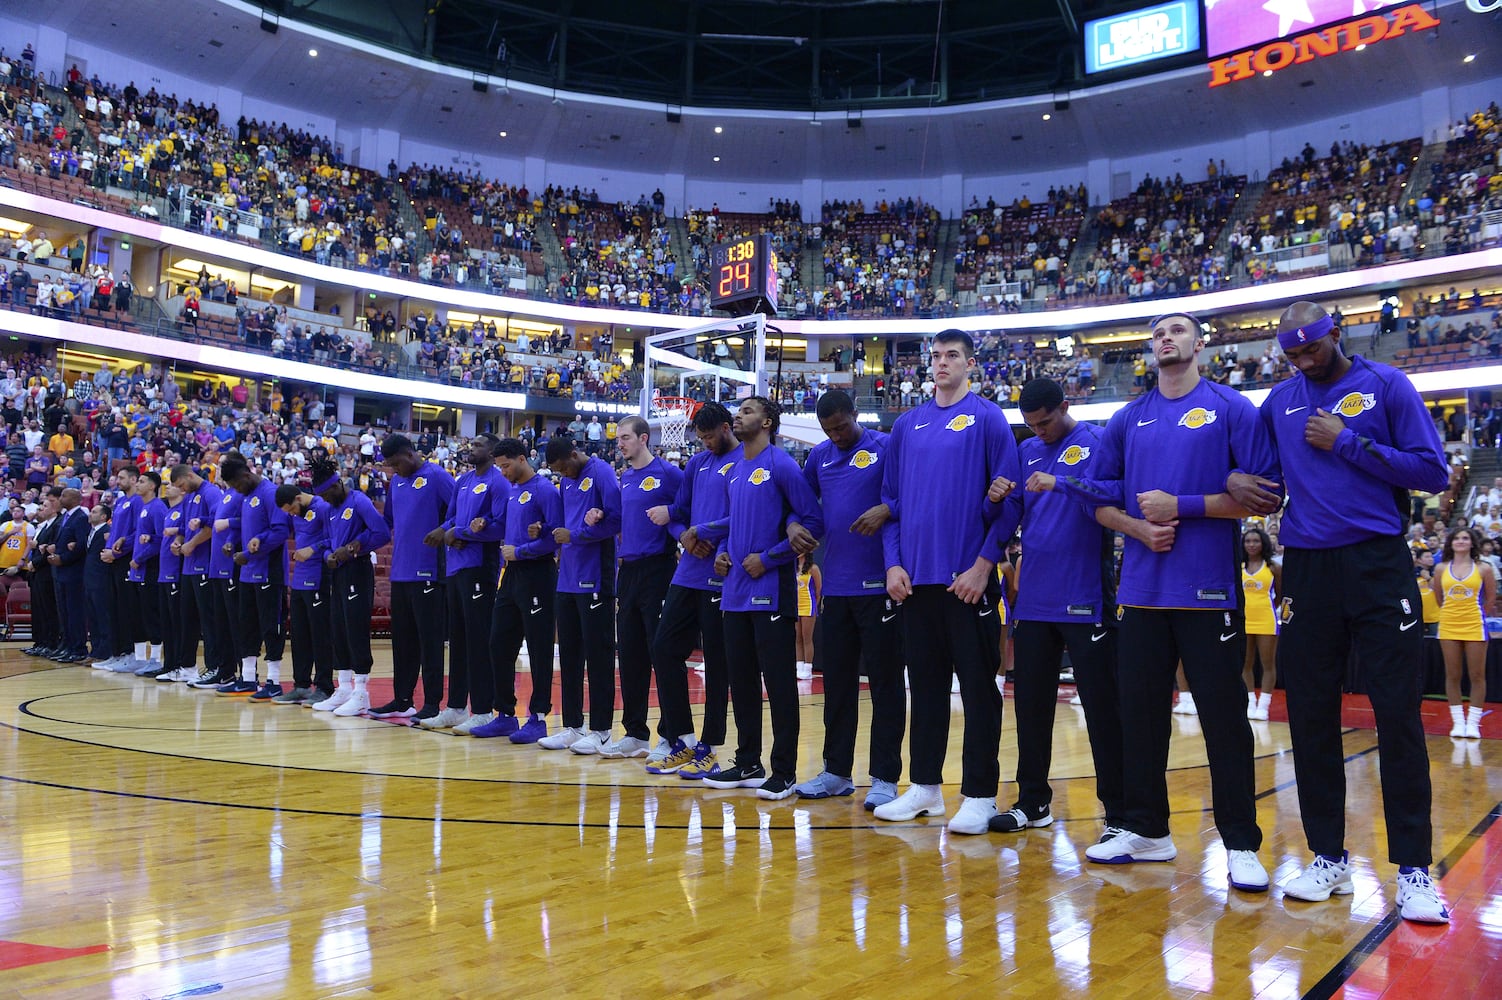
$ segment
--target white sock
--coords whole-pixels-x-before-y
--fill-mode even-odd
[[[366,692],[369,678],[369,674],[356,674],[352,677],[355,691],[361,693]]]
[[[1485,710],[1478,705],[1472,704],[1467,710],[1466,720],[1468,725],[1477,725],[1478,727]]]
[[[1465,720],[1465,706],[1461,705],[1450,705],[1449,709],[1452,721],[1456,725],[1463,725]]]
[[[253,656],[248,657],[243,657],[241,663],[241,674],[242,680],[254,682],[257,678],[257,658]]]
[[[353,684],[353,674],[352,670],[339,670],[337,674],[337,687],[346,688],[350,688]]]
[[[160,644],[148,644],[148,659],[159,664],[163,662],[163,646]]]
[[[147,660],[149,656],[149,644],[145,642],[138,642],[134,644],[134,657],[136,660],[143,661]]]
[[[1267,691],[1263,691],[1257,698],[1257,706],[1259,710],[1264,710],[1270,707],[1271,697],[1271,692]]]
[[[268,682],[274,684],[280,683],[280,678],[281,660],[268,660],[267,672]]]
[[[696,746],[696,741],[693,733],[688,733],[679,737],[679,738],[685,747],[692,748]]]
[[[1255,708],[1257,704],[1258,698],[1257,693],[1249,691],[1248,694],[1248,708]]]

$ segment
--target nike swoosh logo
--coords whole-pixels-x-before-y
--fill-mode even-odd
[[[985,617],[991,615],[994,611],[994,609],[989,609],[979,613],[978,617]]]
[[[476,593],[471,596],[471,600],[477,600],[484,596],[480,593]]]
[[[826,468],[834,464],[838,459],[827,462],[822,462],[820,468]]]
[[[773,615],[769,618],[771,622],[775,622],[779,621],[782,617],[782,615]]]
[[[261,590],[269,590],[271,586],[268,582],[267,584],[262,584],[260,587]]]
[[[535,615],[539,613],[545,609],[539,607],[537,608],[530,609],[529,614]]]
[[[1400,630],[1405,632],[1417,624],[1418,624],[1418,620],[1416,620],[1400,625]]]
[[[1143,420],[1138,420],[1136,425],[1139,427],[1145,426],[1150,424],[1156,422],[1158,418],[1154,418],[1145,421]]]
[[[896,615],[895,614],[891,615],[884,615],[881,619],[882,623],[886,623],[891,621],[895,619]]]
[[[1233,632],[1228,634],[1220,634],[1220,642],[1226,642],[1236,637],[1237,633]]]
[[[1092,634],[1091,639],[1092,642],[1098,642],[1105,638],[1108,633],[1103,632],[1099,634]]]
[[[926,422],[914,425],[914,430],[921,429],[929,425],[932,422]]]
[[[589,610],[596,610],[603,606],[603,601],[598,603],[594,603],[589,605]]]
[[[1038,459],[1029,460],[1028,465],[1031,466],[1037,464],[1045,459],[1040,458]]]
[[[1291,408],[1285,408],[1285,415],[1289,415],[1307,409],[1307,405]]]
[[[712,604],[721,604],[721,596],[715,596],[710,599]]]

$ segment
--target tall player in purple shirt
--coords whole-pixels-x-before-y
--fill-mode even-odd
[[[1091,478],[1035,472],[1027,480],[1030,492],[1059,486],[1065,495],[1092,506],[1123,506],[1128,514],[1177,528],[1171,550],[1156,553],[1134,536],[1126,538],[1120,584],[1118,675],[1122,722],[1125,801],[1120,831],[1087,848],[1086,858],[1103,864],[1175,859],[1166,776],[1171,725],[1171,698],[1176,666],[1181,660],[1199,711],[1211,771],[1214,815],[1228,858],[1230,885],[1245,891],[1266,891],[1269,878],[1257,855],[1262,835],[1256,819],[1252,733],[1245,715],[1246,690],[1240,674],[1245,640],[1241,602],[1238,519],[1249,513],[1224,491],[1234,468],[1269,476],[1276,474],[1276,457],[1253,404],[1238,392],[1200,377],[1197,366],[1205,329],[1197,318],[1178,312],[1160,317],[1152,326],[1152,347],[1159,362],[1160,384],[1111,416],[1092,462]]]
[[[699,537],[692,527],[728,516],[728,480],[741,456],[729,413],[719,402],[706,402],[693,417],[694,432],[703,448],[688,460],[680,487],[671,504],[647,511],[654,523],[665,525],[683,549],[665,600],[651,652],[660,708],[659,735],[668,742],[650,754],[645,768],[649,774],[677,774],[682,779],[695,780],[719,772],[716,747],[725,743],[728,683],[721,603],[725,578],[714,569],[715,545]],[[697,643],[701,643],[704,679],[704,717],[699,736],[695,741],[685,661]]]
[[[158,583],[160,538],[167,507],[159,497],[161,482],[159,474],[149,471],[140,476],[136,483],[136,493],[143,505],[134,524],[135,537],[131,541],[130,571],[127,578],[132,589],[131,625],[138,640],[135,645],[138,673],[161,666],[163,624]]]
[[[677,563],[677,543],[666,527],[653,522],[648,512],[673,500],[683,479],[683,471],[651,453],[649,423],[638,415],[623,419],[618,425],[617,446],[627,463],[620,480],[622,517],[618,589],[620,594],[617,626],[624,735],[600,748],[602,758],[646,757],[651,748],[647,714],[652,672],[651,647]]]
[[[864,804],[868,811],[896,799],[906,715],[899,609],[887,593],[882,531],[896,531],[881,495],[888,435],[858,425],[853,401],[847,393],[833,389],[819,398],[815,412],[828,439],[812,448],[804,464],[804,476],[821,502],[826,529],[820,625],[822,636],[825,741],[823,772],[794,789],[803,799],[852,795],[861,674],[868,677],[872,708],[869,759],[871,789]]]
[[[492,521],[493,493],[508,494],[507,482],[494,465],[495,449],[500,440],[492,433],[479,434],[470,442],[470,469],[458,478],[448,519],[444,523],[445,562],[448,574],[450,687],[450,703],[457,700],[456,688],[467,691],[471,715],[451,729],[452,735],[467,736],[497,720],[493,705],[494,687],[489,640],[497,582],[501,570],[499,521]],[[506,735],[515,730],[514,718],[509,729],[496,735]]]
[[[139,511],[143,505],[135,494],[135,484],[139,473],[134,467],[128,465],[115,474],[122,495],[113,507],[106,547],[100,554],[101,560],[111,566],[111,579],[112,657],[95,664],[95,669],[134,670],[133,642],[134,627],[131,623],[128,583],[129,543]]]
[[[1014,661],[1013,690],[1017,744],[1017,799],[1010,811],[996,815],[988,826],[996,833],[1050,826],[1052,790],[1048,782],[1059,674],[1064,651],[1068,649],[1095,765],[1097,795],[1103,805],[1108,834],[1120,828],[1123,811],[1122,743],[1116,677],[1114,538],[1091,510],[1055,493],[1026,493],[1021,528],[1025,552],[1019,568],[1018,596],[1012,608]],[[1024,471],[1089,476],[1100,453],[1100,428],[1071,417],[1062,388],[1053,380],[1036,379],[1023,387],[1017,404],[1033,436],[1019,444],[1019,461]]]
[[[284,483],[276,492],[276,504],[291,520],[292,537],[289,542],[291,617],[290,644],[293,664],[294,686],[292,690],[272,699],[273,704],[311,706],[330,697],[334,690],[330,573],[325,569],[324,560],[329,550],[328,535],[329,504],[294,485]]]
[[[506,737],[514,744],[534,744],[546,736],[554,673],[555,608],[558,576],[553,530],[563,523],[562,499],[556,487],[532,468],[522,441],[507,437],[496,444],[497,462],[509,488],[493,490],[488,522],[501,528],[501,557],[505,570],[495,599],[489,638],[490,674],[486,681],[493,691],[492,704],[498,714],[494,721],[472,731],[472,737]],[[527,648],[532,685],[527,721],[519,723],[516,713],[516,663],[524,640]],[[481,681],[474,687],[479,698]]]
[[[224,694],[250,694],[254,701],[267,702],[284,693],[279,675],[285,647],[283,600],[285,585],[285,546],[290,534],[290,520],[275,502],[276,487],[271,481],[252,471],[242,453],[232,451],[220,462],[221,481],[243,497],[241,509],[241,548],[234,559],[240,567],[239,606],[240,631],[240,677]],[[267,682],[258,686],[258,658],[264,647],[267,664]]]
[[[562,678],[563,730],[537,741],[542,749],[571,749],[582,754],[597,754],[610,740],[613,727],[615,686],[614,649],[616,610],[616,536],[621,526],[621,502],[619,485],[612,467],[597,457],[586,455],[570,437],[558,436],[549,441],[546,456],[550,469],[561,478],[564,523],[552,531],[560,550],[556,599],[559,657]],[[589,684],[589,725],[585,728],[583,693],[586,670]]]
[[[1404,920],[1447,923],[1450,913],[1428,872],[1432,841],[1430,765],[1420,715],[1422,691],[1422,613],[1405,534],[1409,518],[1408,490],[1441,493],[1448,483],[1443,446],[1421,398],[1405,375],[1393,368],[1342,352],[1340,331],[1321,306],[1298,301],[1280,316],[1278,341],[1298,374],[1274,388],[1261,408],[1261,417],[1277,448],[1289,502],[1279,525],[1284,554],[1278,665],[1285,687],[1301,816],[1313,861],[1283,887],[1285,897],[1313,901],[1353,892],[1350,858],[1345,848],[1345,778],[1340,709],[1348,653],[1354,643],[1377,725],[1389,860],[1399,866],[1397,902]],[[1277,496],[1240,475],[1230,485],[1260,513],[1276,510]]]
[[[185,678],[190,682],[217,677],[222,657],[221,635],[213,628],[214,614],[213,585],[209,572],[212,554],[212,525],[223,494],[220,488],[199,476],[189,464],[177,464],[169,470],[171,481],[183,494],[183,532],[174,544],[182,560],[182,582],[196,608],[194,619],[202,636],[204,669],[198,676]]]
[[[951,677],[958,675],[965,722],[961,791],[964,801],[947,827],[954,833],[981,834],[996,811],[1002,698],[996,684],[1002,631],[997,611],[1002,593],[994,570],[1021,518],[1021,497],[1010,489],[1019,479],[1015,437],[999,407],[970,391],[970,374],[975,365],[973,340],[964,331],[945,330],[934,337],[931,352],[935,397],[898,418],[888,442],[882,496],[897,521],[898,531],[884,533],[887,595],[903,605],[903,633],[910,688],[911,786],[900,797],[873,810],[877,819],[903,822],[921,815],[942,816],[947,811],[941,789],[949,733]],[[987,492],[999,478],[1008,494],[993,503]]]
[[[733,421],[733,430],[743,447],[743,457],[730,474],[728,518],[697,527],[698,537],[720,541],[714,569],[725,577],[722,605],[725,614],[724,633],[737,738],[735,763],[702,781],[714,788],[755,788],[760,799],[778,800],[792,796],[796,775],[799,711],[796,672],[796,558],[786,534],[789,517],[796,520],[817,540],[823,533],[823,518],[816,499],[794,460],[774,440],[779,424],[780,408],[762,396],[743,399]],[[764,683],[770,705],[773,737],[770,774],[762,765],[762,688]]]
[[[447,615],[442,560],[445,521],[453,502],[455,480],[445,469],[419,455],[410,438],[391,433],[380,444],[383,460],[391,472],[388,495],[382,512],[392,538],[392,558],[390,566],[393,700],[369,711],[374,718],[416,718],[422,728],[448,729],[468,719],[467,673],[461,665],[458,675],[451,675],[446,709],[438,710],[444,694],[444,664]],[[420,673],[425,701],[421,711],[414,707],[414,693]]]

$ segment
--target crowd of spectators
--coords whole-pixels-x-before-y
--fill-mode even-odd
[[[548,297],[556,301],[584,305],[647,310],[664,313],[701,314],[707,312],[707,299],[690,283],[684,282],[672,245],[672,234],[660,203],[664,198],[659,190],[651,200],[643,194],[634,204],[601,202],[597,192],[581,192],[577,187],[565,193],[562,188],[549,188],[544,201],[566,262],[566,271],[548,285]]]
[[[1060,288],[1088,203],[1088,191],[1082,183],[1076,187],[1051,187],[1042,202],[1035,203],[1025,195],[1004,207],[991,198],[983,205],[975,197],[964,213],[954,257],[956,290],[976,290],[980,311],[995,313],[1019,310],[1024,301]]]
[[[911,198],[889,202],[883,199],[868,212],[863,200],[826,202],[822,205],[819,239],[822,244],[824,280],[823,295],[815,305],[815,314],[824,318],[909,316],[920,310],[931,314],[937,304],[932,283],[940,213],[935,207]]]
[[[726,213],[715,203],[708,209],[689,209],[684,220],[694,275],[705,275],[710,268],[709,251],[715,244],[739,241],[765,234],[770,236],[772,247],[779,260],[779,303],[790,304],[793,314],[803,317],[816,315],[824,297],[824,291],[804,289],[800,278],[803,253],[819,246],[824,228],[821,223],[807,228],[802,219],[801,205],[798,201],[772,200],[766,213]],[[694,289],[695,296],[684,309],[674,310],[693,315],[707,313],[707,287]]]

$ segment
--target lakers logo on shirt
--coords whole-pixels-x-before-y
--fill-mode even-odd
[[[424,488],[427,484],[426,478],[420,476],[412,481],[412,488],[416,490]]]
[[[963,414],[953,417],[945,426],[946,429],[954,432],[961,432],[976,423],[975,416],[968,414]]]
[[[353,514],[353,508],[346,508],[341,515],[343,520],[352,520]]]
[[[718,469],[718,474],[722,476],[728,475],[728,474],[735,464],[732,462],[727,462]]]
[[[1073,466],[1088,459],[1091,453],[1089,448],[1076,445],[1067,448],[1059,458],[1059,462],[1068,466]]]
[[[1445,592],[1447,600],[1454,599],[1470,599],[1475,597],[1475,592],[1470,588],[1460,584],[1455,584],[1448,588]]]
[[[260,497],[252,497],[248,505],[253,508],[258,508],[260,505]]]
[[[753,471],[749,477],[749,482],[754,485],[760,485],[767,482],[771,479],[771,475],[770,471],[764,468],[758,468]]]
[[[661,481],[655,477],[649,476],[642,481],[640,485],[640,489],[645,492],[649,492],[654,491],[662,485]]]
[[[581,492],[587,492],[591,490],[593,485],[592,477],[586,477],[579,481],[578,488]]]
[[[1375,395],[1371,393],[1363,393],[1356,390],[1345,395],[1334,407],[1334,412],[1345,417],[1355,417],[1375,406]]]
[[[518,505],[525,505],[533,498],[533,494],[529,491],[523,491],[517,499]]]
[[[858,451],[853,455],[848,464],[853,467],[860,469],[864,469],[877,463],[879,456],[869,451],[863,449]]]
[[[1185,413],[1178,422],[1178,426],[1195,429],[1214,423],[1217,418],[1217,411],[1206,409],[1202,407],[1195,407]]]
[[[472,491],[474,495],[482,495],[488,491],[488,484],[484,483],[478,483],[473,489]]]
[[[308,522],[312,522],[316,520],[316,515],[314,511],[310,509],[305,513],[304,518]]]

